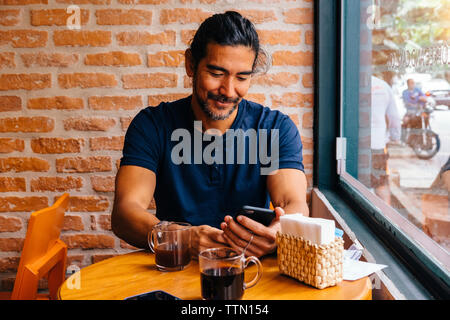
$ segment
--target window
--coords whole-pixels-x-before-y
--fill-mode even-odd
[[[450,228],[449,185],[446,185],[444,169],[450,160],[450,52],[450,25],[449,21],[450,3],[445,0],[420,1],[416,0],[342,0],[340,18],[340,58],[339,73],[340,121],[337,151],[339,182],[349,189],[355,190],[360,196],[365,206],[370,206],[378,219],[392,233],[394,238],[408,247],[422,263],[431,266],[432,272],[448,286],[450,263]]]

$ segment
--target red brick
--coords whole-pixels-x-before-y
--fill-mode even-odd
[[[177,83],[177,75],[170,73],[148,73],[144,74],[128,74],[122,76],[122,80],[124,89],[134,89],[157,88],[161,88],[176,87]]]
[[[63,172],[70,173],[79,172],[77,173],[94,172],[111,171],[112,169],[111,158],[107,156],[95,156],[91,157],[84,158],[80,157],[69,157],[60,159],[56,159],[56,168],[57,172],[61,173]]]
[[[24,140],[20,139],[6,138],[0,138],[0,153],[8,153],[16,151],[22,152],[24,149]]]
[[[95,254],[91,256],[91,262],[92,264],[100,262],[107,259],[111,258],[115,256],[117,256],[117,254]],[[129,0],[132,1],[134,0]]]
[[[100,227],[101,230],[112,231],[111,224],[111,215],[107,214],[109,215],[99,215],[99,216],[95,218],[96,229],[94,230],[97,230],[97,226]]]
[[[0,258],[0,272],[16,272],[19,264],[20,258],[21,257],[6,257],[4,258]]]
[[[65,235],[61,236],[62,241],[66,243],[69,249],[79,248],[84,249],[93,249],[110,248],[114,248],[115,238],[111,236],[102,234],[79,234],[75,235]]]
[[[26,191],[26,183],[24,178],[14,177],[16,178],[8,177],[0,177],[0,192],[9,192]]]
[[[0,112],[7,111],[17,111],[22,109],[21,103],[21,98],[17,96],[0,96]]]
[[[303,147],[303,150],[313,150],[313,139],[302,135],[301,138],[302,143]]]
[[[126,131],[131,122],[133,118],[131,117],[122,117],[120,118],[121,126],[123,131]]]
[[[314,35],[313,31],[309,30],[305,32],[305,43],[308,45],[313,45],[314,43]]]
[[[285,23],[296,24],[312,24],[314,23],[314,19],[313,10],[310,8],[294,8],[286,11],[283,14],[285,18],[284,21]]]
[[[5,26],[13,26],[19,24],[20,20],[20,10],[16,9],[12,9],[14,10],[0,10],[0,25]]]
[[[236,10],[242,15],[251,21],[256,24],[258,24],[275,21],[277,20],[276,16],[274,11],[270,10],[271,11],[263,10]]]
[[[74,65],[79,59],[79,54],[51,53],[41,52],[36,53],[25,53],[20,55],[23,62],[26,67],[66,67]]]
[[[64,96],[56,96],[54,97],[50,97],[32,98],[28,100],[27,105],[27,109],[46,109],[69,110],[84,109],[84,104],[82,98],[76,98]]]
[[[21,5],[38,4],[48,4],[48,0],[0,0],[0,5]]]
[[[168,2],[170,0],[118,0],[118,3],[125,4],[153,4],[151,5],[159,4],[163,4]]]
[[[82,188],[83,184],[82,178],[75,178],[70,176],[68,177],[40,177],[32,179],[30,183],[32,193],[33,192],[54,191],[62,192],[72,190],[76,190]]]
[[[101,118],[70,118],[63,121],[64,129],[68,131],[70,130],[85,131],[107,131],[113,127],[116,123],[115,119]]]
[[[99,73],[74,73],[72,74],[58,74],[58,82],[60,87],[65,89],[78,87],[83,88],[104,87],[108,88],[117,86],[117,81],[113,74]]]
[[[265,94],[261,93],[250,93],[245,96],[245,99],[264,105],[266,101],[266,97]]]
[[[124,140],[124,136],[116,136],[112,137],[93,137],[89,139],[90,143],[90,150],[92,151],[103,150],[112,150],[121,151],[123,148]]]
[[[281,95],[281,97],[276,95],[271,95],[272,101],[272,106],[279,107],[279,106],[294,107],[301,107],[312,108],[313,106],[313,94],[305,94],[297,92],[289,92]]]
[[[108,198],[101,196],[71,196],[69,202],[69,210],[72,212],[93,212],[104,211],[109,208],[109,203]]]
[[[115,188],[115,176],[92,176],[90,177],[92,188],[93,190],[99,192],[114,192]]]
[[[309,154],[303,154],[303,160],[302,162],[306,170],[307,169],[312,169],[313,165],[313,155]]]
[[[311,88],[313,87],[313,83],[314,79],[313,78],[313,74],[311,73],[307,73],[303,75],[302,79],[302,83],[305,88]]]
[[[109,5],[111,4],[111,0],[56,0],[56,3],[75,4],[84,4],[101,5]]]
[[[80,152],[83,145],[84,145],[84,139],[66,138],[68,139],[60,138],[37,138],[31,140],[31,149],[36,153],[46,154],[59,153],[75,153]]]
[[[22,229],[22,222],[20,218],[14,217],[4,216],[0,216],[0,232],[14,232],[18,231]]]
[[[16,118],[4,118],[0,119],[0,132],[49,132],[53,130],[54,126],[54,120],[50,118],[46,117],[20,117]]]
[[[152,21],[152,11],[148,10],[143,10],[131,9],[127,10],[123,9],[106,9],[102,10],[96,10],[97,24],[100,25],[151,25]]]
[[[141,65],[142,63],[139,53],[129,53],[118,51],[113,52],[92,54],[87,54],[84,62],[86,66],[87,65],[108,66],[132,66]]]
[[[0,238],[0,252],[6,252],[15,251],[19,252],[21,251],[23,247],[24,239],[22,238]]]
[[[17,90],[21,89],[30,90],[37,90],[51,87],[51,74],[45,74],[32,73],[28,74],[4,74],[0,75],[0,91],[5,90]]]
[[[196,30],[181,30],[181,42],[186,45],[190,44],[194,37]]]
[[[267,45],[299,45],[301,42],[301,31],[295,31],[273,30],[258,30],[258,33],[261,43]]]
[[[276,66],[290,65],[297,66],[313,66],[313,53],[309,51],[300,51],[296,52],[288,51],[277,51],[272,54],[273,60],[273,65]]]
[[[143,104],[142,103],[142,96],[90,96],[88,100],[89,107],[94,110],[130,110],[142,108]]]
[[[302,128],[306,129],[310,129],[313,128],[313,113],[311,112],[307,112],[303,114],[302,121]]]
[[[162,9],[160,15],[160,24],[164,25],[174,23],[186,24],[191,23],[201,23],[207,18],[212,15],[212,13],[204,11],[200,9],[177,8],[175,9]]]
[[[277,73],[274,73],[257,76],[251,80],[252,85],[260,85],[269,87],[278,86],[287,87],[292,85],[297,84],[300,78],[298,74],[287,72],[281,72]]]
[[[56,46],[91,46],[95,47],[100,46],[107,46],[111,44],[111,31],[96,30],[83,30],[79,31],[73,30],[54,30],[53,40]]]
[[[30,30],[26,30],[20,29],[22,30],[16,30],[0,31],[0,45],[9,43],[12,47],[17,48],[31,48],[42,47],[46,46],[48,39],[48,31]]]
[[[15,55],[15,53],[13,52],[0,52],[0,69],[5,68],[12,68],[16,67],[15,60],[14,61]]]
[[[80,231],[84,230],[84,225],[81,217],[79,216],[69,215],[65,215],[62,230],[65,231]]]
[[[162,94],[152,95],[148,96],[148,105],[151,106],[156,106],[160,104],[162,102],[168,102],[178,100],[186,97],[190,94],[188,93],[184,93],[186,94],[180,93],[176,93],[172,94]]]
[[[148,67],[178,67],[184,65],[185,58],[184,55],[185,50],[171,50],[173,51],[159,52],[152,54],[147,54],[147,63]]]
[[[121,32],[117,33],[116,37],[117,41],[120,46],[137,46],[157,44],[166,45],[175,45],[176,37],[176,32],[168,30],[170,31],[165,31],[160,33],[154,34],[144,31],[133,31]]]
[[[44,172],[48,171],[50,167],[49,163],[45,160],[37,158],[13,157],[8,158],[0,158],[0,172],[8,172],[12,171],[17,172],[31,171],[36,172]]]
[[[9,197],[0,197],[0,212],[31,212],[48,207],[48,197],[39,197],[35,196],[25,197],[17,197],[11,196]]]
[[[299,124],[299,119],[297,114],[290,114],[288,115],[289,117],[297,127]]]
[[[54,25],[59,26],[67,26],[68,19],[73,15],[73,12],[69,12],[69,14],[65,8],[63,9],[52,9],[34,10],[30,10],[30,21],[31,25],[36,26],[50,26]],[[85,9],[80,9],[79,13],[80,17],[80,21],[81,25],[86,25],[89,19],[89,11]]]

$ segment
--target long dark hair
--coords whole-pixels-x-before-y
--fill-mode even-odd
[[[260,47],[259,38],[255,28],[252,22],[237,12],[233,11],[228,11],[221,14],[215,14],[203,21],[193,38],[190,47],[195,69],[196,69],[200,60],[206,56],[206,48],[209,43],[215,43],[221,45],[235,46],[240,45],[246,46],[252,49],[255,53],[255,59],[253,65],[253,72],[260,71],[258,67],[262,64],[266,65],[264,69],[268,69],[268,63],[270,64],[267,53]]]

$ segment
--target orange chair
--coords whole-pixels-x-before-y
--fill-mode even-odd
[[[48,299],[56,299],[58,290],[65,278],[67,251],[67,245],[59,239],[61,229],[63,224],[64,214],[67,209],[69,200],[69,194],[65,193],[51,206],[32,213],[29,220],[26,236],[14,285],[13,291],[0,293],[0,299],[23,300]],[[49,294],[45,295],[38,294],[38,280],[48,275],[48,288]]]

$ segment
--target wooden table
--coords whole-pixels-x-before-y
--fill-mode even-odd
[[[154,290],[163,290],[184,300],[201,300],[200,278],[198,265],[198,261],[191,261],[190,265],[182,271],[172,272],[161,272],[156,269],[153,253],[141,250],[107,259],[84,268],[69,277],[60,288],[58,295],[61,300],[88,300],[92,299],[99,300],[121,300],[130,296]],[[279,273],[276,256],[272,255],[261,259],[263,266],[263,274],[259,282],[253,287],[245,291],[243,300],[370,300],[372,296],[370,279],[366,277],[356,281],[342,281],[339,285],[319,290]],[[246,282],[252,279],[256,272],[256,267],[252,263],[245,271]],[[77,289],[77,280],[79,285]]]

